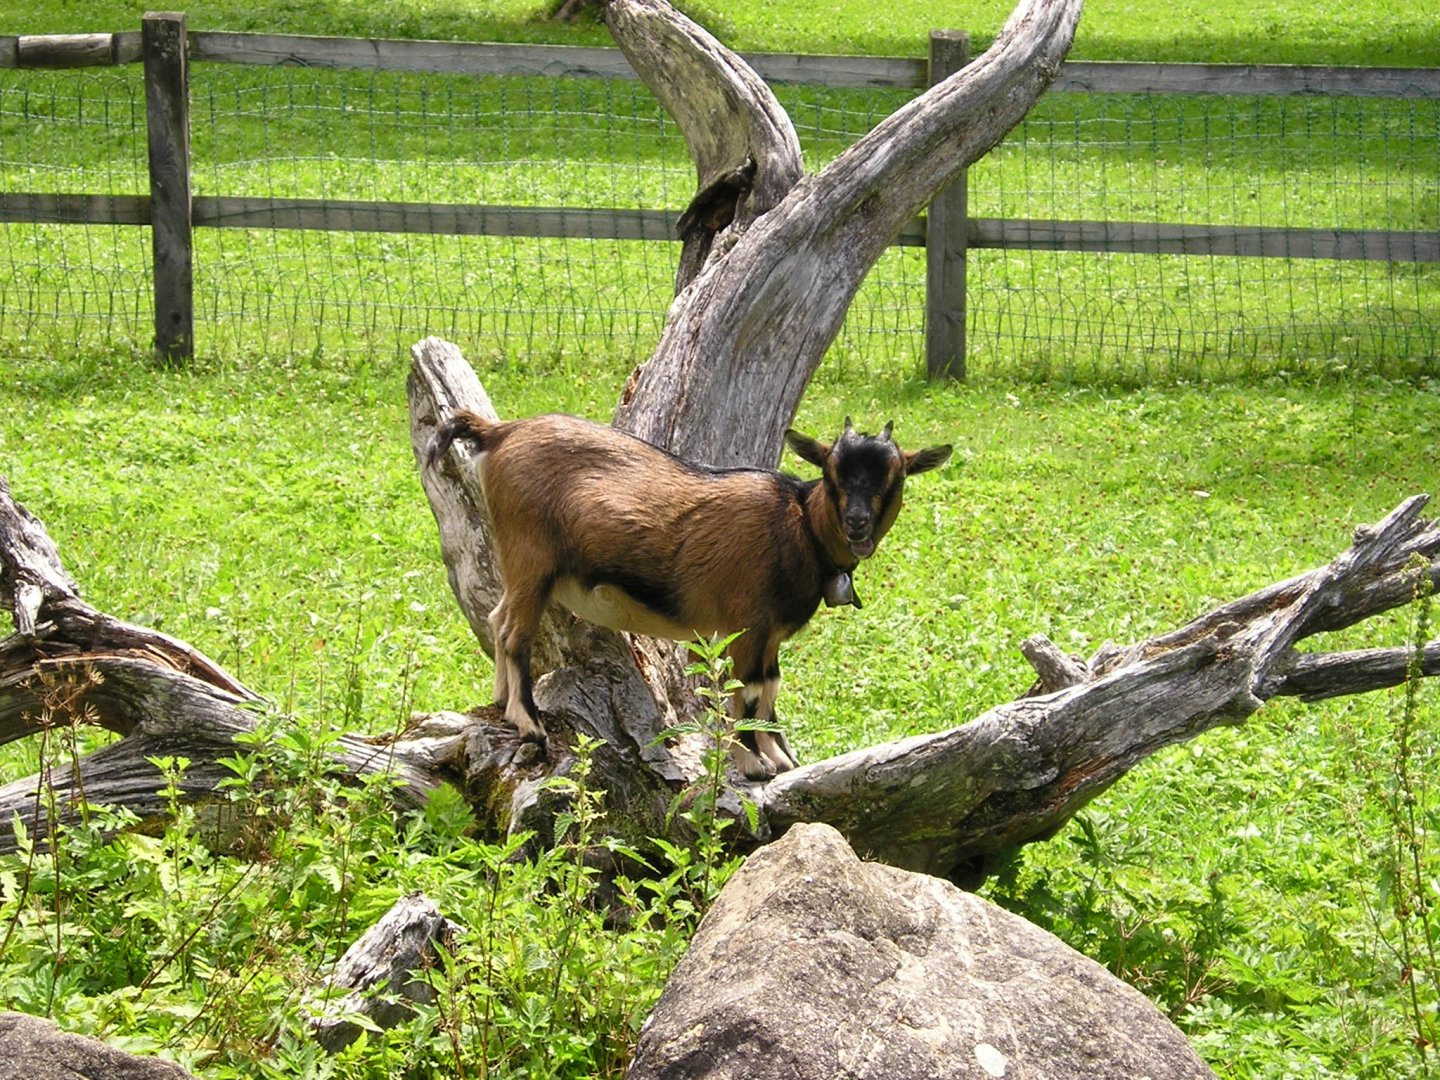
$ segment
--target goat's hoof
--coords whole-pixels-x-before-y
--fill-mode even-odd
[[[742,770],[745,779],[754,782],[764,782],[773,779],[776,774],[775,768],[767,762],[763,762],[758,765],[749,766]]]

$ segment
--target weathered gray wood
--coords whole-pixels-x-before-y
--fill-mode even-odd
[[[922,88],[927,86],[927,61],[923,58],[851,56],[843,55],[806,55],[746,52],[741,55],[765,81],[775,84],[820,85],[841,88]]]
[[[76,586],[60,562],[58,550],[41,522],[22,506],[14,502],[8,483],[4,477],[0,477],[0,539],[4,548],[0,574],[0,598],[11,611],[22,636],[33,636],[39,607],[47,598],[66,599],[76,596]],[[36,589],[40,600],[33,599]]]
[[[1020,642],[1019,650],[1037,672],[1039,682],[1024,696],[1034,696],[1040,693],[1053,693],[1081,683],[1088,679],[1090,674],[1087,664],[1066,654],[1044,635],[1034,634]]]
[[[618,49],[568,46],[345,38],[312,36],[198,31],[191,35],[191,59],[198,61],[269,65],[293,65],[446,74],[634,78],[633,70]]]
[[[545,45],[342,38],[290,35],[198,31],[191,34],[191,58],[195,61],[275,65],[297,65],[448,74],[622,78],[636,78],[636,73],[619,49]],[[761,77],[773,82],[850,87],[923,87],[925,61],[902,58],[751,53],[743,57]]]
[[[195,227],[303,229],[338,231],[625,240],[675,240],[673,211],[594,208],[564,208],[451,204],[400,203],[327,199],[278,199],[262,197],[197,196],[193,201],[193,223]]]
[[[1090,663],[1088,679],[1067,689],[1002,705],[960,727],[847,754],[779,775],[756,795],[761,809],[776,831],[791,821],[827,821],[845,834],[854,847],[892,864],[972,883],[989,860],[1027,842],[1052,836],[1073,814],[1150,753],[1220,725],[1239,724],[1275,695],[1355,693],[1402,681],[1397,649],[1376,657],[1302,658],[1292,652],[1293,644],[1331,626],[1348,598],[1369,595],[1363,583],[1399,575],[1407,579],[1410,592],[1394,596],[1398,604],[1413,596],[1418,578],[1410,559],[1420,556],[1430,577],[1440,577],[1440,527],[1417,516],[1427,497],[1409,499],[1376,526],[1358,531],[1356,544],[1327,566],[1239,600],[1191,624],[1192,632],[1170,634],[1120,650],[1122,663]],[[1424,675],[1440,674],[1439,640],[1426,647]]]
[[[161,363],[181,362],[193,357],[193,250],[191,212],[188,65],[184,15],[168,13],[147,14],[142,22],[146,99],[155,311],[155,349]]]
[[[1417,656],[1416,649],[1405,647],[1372,649],[1333,654],[1297,657],[1290,669],[1276,685],[1274,691],[1275,695],[1298,696],[1306,703],[1403,685],[1414,669],[1426,677],[1440,675],[1440,641],[1421,647]]]
[[[4,46],[0,44],[0,67],[58,69],[121,65],[140,61],[141,55],[141,34],[137,32],[26,36],[14,38],[13,54],[8,54]]]
[[[85,194],[0,192],[0,222],[29,223],[146,225],[150,222],[150,200],[148,196],[132,195],[93,195]]]
[[[1440,69],[1269,65],[1187,64],[1152,64],[1114,61],[1090,62],[1071,61],[1064,64],[1053,86],[1054,91],[1129,94],[1200,94],[1278,96],[1305,94],[1399,98],[1435,97],[1440,94]]]
[[[413,1017],[412,1003],[432,1003],[436,993],[422,973],[442,967],[442,952],[452,950],[465,928],[445,917],[428,897],[418,891],[400,898],[398,902],[348,948],[323,986],[328,992],[351,991],[342,997],[327,1000],[309,1022],[318,1042],[334,1054],[358,1039],[363,1029],[350,1018],[361,1014],[381,1028],[391,1028]]]
[[[207,62],[267,65],[297,65],[449,74],[635,78],[635,73],[620,51],[611,48],[348,38],[208,31],[190,33],[190,59]],[[1146,63],[1066,61],[1053,82],[1055,92],[1258,95],[1319,94],[1403,98],[1440,96],[1440,70],[1411,68]],[[779,53],[744,53],[742,58],[763,78],[771,83],[866,88],[925,88],[929,83],[924,58],[802,55]],[[20,66],[20,41],[35,56],[57,49],[50,41],[77,38],[113,38],[110,63],[128,63],[140,60],[139,34],[124,32],[113,35],[0,35],[0,68]]]
[[[0,476],[0,602],[11,611],[18,632],[0,642],[0,744],[35,731],[35,687],[24,685],[36,674],[48,671],[47,663],[58,673],[77,661],[95,657],[136,656],[207,683],[217,693],[237,702],[252,702],[259,699],[202,652],[159,631],[118,620],[96,611],[81,601],[76,586],[64,568],[57,549],[41,522],[15,501],[6,480]],[[115,711],[99,710],[94,721],[110,730],[125,735],[142,721],[122,700]]]
[[[968,243],[968,169],[960,168],[930,202],[926,216],[926,243],[927,265],[925,335],[927,376],[932,380],[944,378],[964,380],[966,368],[967,271],[966,254]],[[962,69],[969,59],[969,35],[954,31],[933,31],[930,43],[929,84],[938,84]]]
[[[14,500],[7,481],[0,476],[0,604],[12,612],[18,631],[0,641],[0,745],[24,737],[43,737],[52,724],[87,723],[124,736],[119,742],[73,762],[64,761],[56,773],[19,779],[0,787],[0,853],[15,849],[11,818],[18,813],[33,835],[44,835],[51,825],[50,797],[36,798],[42,782],[54,792],[57,814],[63,821],[74,817],[81,791],[90,803],[124,806],[146,819],[166,813],[159,771],[147,760],[150,756],[182,754],[192,760],[184,788],[195,797],[210,794],[229,773],[218,760],[235,753],[234,735],[253,730],[261,698],[195,647],[147,627],[133,625],[96,610],[82,600],[43,524]],[[389,746],[353,736],[343,736],[336,754],[337,766],[354,773],[390,772],[400,780],[397,798],[414,805],[440,778],[464,776],[462,747],[433,725]]]
[[[44,644],[70,647],[71,655],[62,660],[33,660],[28,669],[11,667],[20,658],[8,656],[0,678],[0,714],[13,731],[12,715],[29,721],[31,735],[40,735],[46,691],[40,680],[70,679],[82,692],[76,703],[94,711],[94,722],[112,730],[129,725],[122,740],[72,761],[63,758],[53,770],[0,785],[0,818],[8,827],[0,831],[0,853],[14,851],[16,841],[8,825],[17,815],[32,836],[46,836],[54,823],[77,820],[82,804],[123,807],[148,822],[168,814],[167,800],[159,793],[165,779],[149,758],[180,755],[190,759],[182,786],[188,799],[213,798],[221,781],[235,774],[219,761],[242,750],[234,736],[255,730],[254,706],[218,687],[142,655],[122,656],[97,652],[82,643],[65,642],[52,633]],[[342,737],[332,755],[336,768],[357,776],[379,773],[397,778],[396,801],[401,806],[418,806],[432,787],[459,773],[434,771],[411,763],[404,746],[389,746],[349,735]],[[54,712],[55,721],[68,724],[76,719],[73,713]],[[85,672],[96,674],[103,680],[90,686]]]
[[[191,227],[276,228],[340,231],[624,240],[675,240],[673,211],[649,210],[375,202],[358,200],[201,196],[192,198]],[[973,218],[966,223],[968,249],[1049,250],[1275,258],[1440,262],[1440,235],[1428,232],[1180,225],[1144,223]],[[148,196],[0,192],[0,222],[145,225],[151,222]],[[928,228],[922,218],[904,224],[893,240],[895,246],[926,246]]]
[[[978,248],[1045,250],[1279,258],[1440,262],[1440,235],[1433,232],[1286,228],[1238,225],[1189,225],[1102,221],[1071,221],[979,218],[971,220],[970,246]]]
[[[897,234],[956,172],[977,160],[1020,120],[1049,83],[1068,47],[1080,10],[1079,0],[1022,0],[989,50],[957,73],[900,108],[821,171],[796,183],[784,200],[729,243],[714,247],[709,261],[671,307],[658,347],[631,377],[615,417],[616,425],[659,446],[718,465],[774,465],[804,388],[837,332],[862,278]],[[652,16],[670,23],[688,23],[680,13],[666,8]],[[689,39],[676,32],[676,45]]]
[[[467,74],[632,78],[636,74],[620,52],[609,48],[343,38],[201,31],[191,34],[191,59],[214,62],[280,64]],[[1440,95],[1440,70],[1273,65],[1170,64],[1069,61],[1063,64],[1053,86],[1056,92],[1275,95],[1318,93],[1352,96],[1423,97]],[[884,88],[923,88],[929,85],[926,59],[852,56],[813,56],[773,53],[746,53],[742,58],[765,80],[777,83]]]
[[[742,231],[786,197],[804,172],[799,142],[791,121],[763,80],[742,60],[701,27],[687,19],[664,18],[670,7],[664,0],[609,0],[605,7],[606,25],[643,81],[678,124],[696,167],[697,194],[678,225],[683,245],[675,291],[681,291],[701,270],[718,235],[729,229]]]

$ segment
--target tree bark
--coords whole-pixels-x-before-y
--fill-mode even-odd
[[[977,160],[1017,124],[1053,79],[1069,47],[1080,12],[1081,0],[1021,0],[989,51],[908,103],[816,175],[799,178],[769,211],[752,220],[742,217],[715,240],[707,261],[673,304],[656,351],[631,377],[614,419],[617,427],[687,457],[719,465],[774,465],[804,389],[834,337],[864,276],[898,232],[957,172]],[[711,49],[703,32],[659,0],[610,0],[607,17],[613,32],[652,87],[663,80],[654,70],[670,63],[679,66],[697,99],[716,99],[735,92],[732,68],[738,57]],[[763,83],[743,110],[749,130],[764,126],[752,118],[779,110]],[[702,139],[693,129],[714,121],[682,111],[675,116],[692,148]],[[649,61],[634,36],[663,40],[676,51]],[[730,162],[736,151],[728,148],[713,167]],[[784,184],[777,174],[767,200]],[[756,177],[768,177],[763,159]],[[645,17],[628,17],[643,5]]]

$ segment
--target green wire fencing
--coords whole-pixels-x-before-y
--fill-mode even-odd
[[[836,375],[917,374],[926,368],[927,336],[947,314],[963,327],[960,362],[967,376],[1119,383],[1356,371],[1406,379],[1440,372],[1440,71],[1227,68],[1189,65],[1068,64],[1025,122],[968,173],[961,227],[908,226],[864,283],[823,369]],[[696,183],[679,131],[614,50],[189,33],[186,105],[190,346],[201,352],[269,356],[397,354],[428,333],[455,339],[469,355],[557,370],[599,358],[641,360],[655,344],[674,288],[673,224]],[[60,63],[75,40],[0,38],[0,345],[29,350],[151,348],[174,268],[158,270],[149,148],[154,139],[136,33],[86,45],[88,70],[37,70],[37,57]],[[925,59],[752,57],[791,115],[811,170],[820,168],[926,84]],[[962,289],[946,300],[927,287],[927,245],[963,266]]]

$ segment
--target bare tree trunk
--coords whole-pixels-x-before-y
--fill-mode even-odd
[[[1021,0],[989,51],[897,111],[818,174],[799,178],[783,137],[750,141],[744,149],[756,163],[754,192],[732,225],[715,238],[708,260],[676,300],[654,354],[633,374],[616,414],[615,426],[687,457],[719,465],[773,465],[806,386],[838,329],[865,275],[899,231],[957,172],[977,160],[1018,123],[1053,79],[1070,44],[1080,12],[1080,0]],[[610,0],[606,18],[616,39],[663,101],[676,97],[702,102],[737,98],[742,132],[768,132],[779,107],[766,87],[745,82],[734,69],[742,61],[661,0]],[[703,109],[674,113],[691,147],[707,154],[696,163],[702,182],[737,163],[739,139],[718,149],[697,130],[715,122]],[[665,90],[671,70],[680,89]]]

